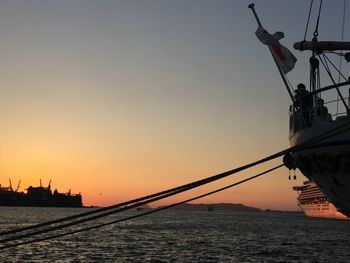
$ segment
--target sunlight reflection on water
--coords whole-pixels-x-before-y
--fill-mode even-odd
[[[346,262],[350,255],[350,222],[333,220],[305,218],[302,214],[296,213],[252,212],[164,211],[126,222],[74,235],[22,246],[1,251],[0,256],[0,262],[194,262],[245,262],[249,261],[288,262]],[[84,209],[48,208],[22,208],[0,207],[0,231],[11,228],[28,225],[81,212]],[[131,211],[117,216],[119,217],[136,213],[136,211]],[[109,221],[117,218],[116,215],[102,220]]]

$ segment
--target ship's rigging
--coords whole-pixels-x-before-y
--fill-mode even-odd
[[[331,115],[334,117],[344,114],[349,114],[349,103],[345,100],[350,98],[345,98],[339,88],[349,84],[349,76],[347,79],[342,73],[342,62],[344,58],[348,63],[350,60],[350,52],[343,53],[344,50],[349,50],[350,42],[344,42],[346,0],[344,0],[343,9],[341,31],[341,41],[318,41],[319,33],[319,27],[323,4],[323,0],[320,0],[317,15],[315,29],[312,35],[312,41],[307,41],[306,39],[311,15],[313,7],[314,1],[312,0],[310,4],[303,41],[294,44],[294,49],[301,51],[309,50],[313,52],[310,58],[310,92],[312,92],[315,101],[317,100],[317,96],[321,98],[321,92],[328,90],[335,89],[337,94],[337,99],[325,103],[328,104],[336,102],[336,109],[335,114]],[[319,67],[320,61],[324,69],[332,84],[328,87],[322,88],[321,83],[321,72]],[[337,67],[334,62],[330,59],[329,55],[335,55],[339,57],[339,66]],[[345,109],[345,112],[339,112],[339,103],[340,101]],[[336,78],[332,72],[332,68],[338,76],[338,81],[335,80]]]
[[[330,58],[330,55],[336,55],[344,59],[349,62],[350,52],[350,42],[338,41],[319,41],[319,28],[322,6],[322,0],[319,6],[315,30],[311,41],[306,40],[307,33],[313,1],[311,4],[303,41],[294,43],[294,49],[301,51],[310,51],[311,55],[309,61],[310,75],[309,84],[309,90],[303,83],[299,83],[294,91],[294,96],[289,111],[290,118],[289,133],[289,141],[291,146],[295,146],[323,132],[344,124],[350,122],[349,104],[340,89],[350,85],[350,80],[341,73],[341,68],[337,68]],[[350,131],[321,142],[318,148],[287,154],[284,159],[286,166],[290,169],[294,169],[298,168],[309,180],[313,180],[325,195],[334,205],[338,211],[349,217],[350,215]],[[332,101],[326,101],[330,90],[335,90],[338,98]],[[337,102],[336,114],[332,114],[329,110],[332,102]],[[327,75],[331,85],[324,86],[320,83],[325,81],[323,75]],[[332,72],[339,73],[339,79],[344,78],[343,82],[336,82]],[[258,33],[261,24],[257,17],[253,3],[250,7],[258,21]],[[338,112],[339,101],[341,102],[346,112]],[[281,70],[281,63],[276,63],[280,73],[287,73]],[[284,63],[288,63],[288,60],[279,59]],[[320,71],[322,65],[326,74]],[[290,87],[286,86],[289,93],[291,95]],[[277,33],[271,35],[276,39]],[[281,74],[282,78],[285,83],[283,74]],[[344,55],[342,51],[348,51]],[[285,57],[289,56],[285,51]]]

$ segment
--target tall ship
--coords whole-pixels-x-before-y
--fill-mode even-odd
[[[336,41],[318,41],[318,29],[321,11],[322,1],[320,1],[316,26],[311,41],[306,40],[309,18],[308,20],[304,40],[294,43],[294,49],[303,52],[310,52],[309,63],[310,76],[308,84],[299,83],[296,88],[291,85],[286,75],[295,67],[296,59],[292,53],[279,42],[285,35],[281,32],[271,34],[263,28],[254,8],[254,4],[249,5],[258,23],[258,29],[255,34],[261,42],[268,46],[292,102],[289,108],[289,134],[290,152],[286,153],[283,159],[286,167],[290,170],[299,169],[308,181],[298,190],[302,190],[298,200],[306,215],[324,217],[337,217],[338,213],[331,212],[333,205],[335,210],[346,217],[350,217],[350,143],[349,78],[342,73],[341,65],[343,61],[350,62],[350,42]],[[318,205],[311,200],[317,200],[324,205],[324,212],[310,212]],[[336,94],[336,100],[329,99],[331,92]],[[314,4],[311,3],[309,13],[310,15]],[[339,67],[336,64],[335,60],[339,60]],[[327,85],[322,84],[328,80]],[[315,194],[316,199],[312,199]]]
[[[0,184],[0,206],[20,206],[43,207],[82,207],[82,194],[71,194],[70,189],[68,193],[60,193],[56,188],[53,192],[51,189],[51,180],[46,188],[44,185],[43,187],[40,181],[40,186],[30,186],[23,192],[18,192],[20,181],[15,189],[13,188],[10,180],[10,185],[7,187],[2,187]]]

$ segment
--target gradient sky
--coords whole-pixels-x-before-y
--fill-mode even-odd
[[[22,190],[29,185],[38,185],[40,178],[45,185],[52,178],[52,185],[62,191],[82,192],[85,205],[107,205],[182,184],[234,168],[288,147],[288,111],[290,100],[267,48],[257,41],[254,33],[258,25],[248,7],[249,1],[213,0],[130,0],[126,1],[56,0],[1,0],[0,5],[0,122],[0,184],[7,185],[10,177],[15,185],[22,178]],[[288,169],[283,168],[257,180],[198,201],[203,202],[224,202],[241,203],[262,208],[293,210],[297,209],[296,193],[290,188],[305,179],[298,173],[298,181],[288,181]],[[265,28],[271,32],[284,31],[286,36],[281,42],[292,50],[292,43],[303,40],[310,1],[264,1],[255,1],[257,11]],[[325,1],[320,28],[320,39],[340,39],[343,1]],[[261,171],[281,162],[281,159],[183,195],[157,204],[163,204],[208,191]],[[299,61],[289,78],[293,85],[308,81],[308,55],[293,51]],[[315,21],[314,15],[308,32],[313,33]],[[345,28],[350,28],[347,20]]]

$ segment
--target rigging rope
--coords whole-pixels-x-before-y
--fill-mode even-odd
[[[302,41],[306,41],[307,31],[308,31],[309,23],[310,18],[313,4],[313,0],[311,0],[310,6],[309,9],[308,17],[306,26],[304,36],[304,40]]]
[[[324,54],[322,54],[325,60],[323,61],[319,54],[318,56],[319,58],[319,59],[323,65],[330,78],[333,83],[333,84],[337,84],[336,83],[332,75],[328,65],[327,61],[330,62],[333,67],[337,70],[338,70],[328,57],[323,53]],[[337,91],[339,97],[340,97],[347,112],[349,112],[349,108],[345,101],[344,97],[343,96],[338,87],[336,87],[336,91]]]
[[[151,210],[147,212],[132,216],[121,219],[115,220],[108,222],[88,227],[80,229],[67,232],[40,238],[35,239],[18,243],[10,244],[0,247],[0,250],[4,249],[32,243],[37,242],[48,240],[81,232],[95,229],[103,227],[109,225],[118,223],[136,218],[150,214],[186,203],[220,192],[238,185],[256,178],[273,171],[285,165],[281,164],[263,172],[235,183],[229,185],[215,190],[195,197],[176,203],[170,205],[155,209]]]
[[[170,192],[175,191],[182,187],[184,187],[187,185],[182,185],[182,186],[170,189],[153,194],[138,198],[124,202],[113,205],[106,207],[101,208],[91,211],[86,212],[71,216],[45,222],[33,225],[26,227],[14,229],[6,231],[0,232],[0,236],[2,236],[12,234],[23,231],[31,230],[33,229],[42,227],[63,222],[76,219],[82,217],[107,211],[134,203],[149,199],[166,194]]]
[[[343,10],[342,27],[341,41],[342,43],[344,39],[345,21],[345,16],[346,4],[346,0],[344,0],[343,5]],[[338,83],[340,83],[340,79],[342,75],[341,73],[342,69],[342,61],[343,51],[340,52],[341,56],[339,58],[339,68]],[[339,93],[337,96],[336,111],[337,115],[339,111]]]
[[[135,199],[125,202],[113,205],[108,207],[95,210],[71,216],[34,225],[22,228],[15,229],[7,231],[1,232],[0,236],[12,234],[19,232],[30,230],[38,228],[71,220],[99,213],[135,203],[143,201],[150,199],[152,201],[141,203],[146,204],[153,201],[153,199],[162,196],[166,195],[166,197],[185,191],[186,191],[211,182],[228,176],[235,173],[239,172],[254,166],[267,161],[278,157],[290,151],[290,149],[286,150],[276,154],[247,165],[216,175],[206,178],[187,184],[160,192],[143,197]],[[101,215],[105,216],[114,213],[114,212],[104,213]],[[96,217],[89,217],[90,221]],[[83,220],[78,222],[86,222],[84,218]],[[122,208],[122,212],[127,209]],[[117,210],[118,213],[121,209]]]
[[[75,225],[97,219],[112,214],[118,213],[122,211],[143,205],[152,202],[192,189],[199,186],[222,178],[235,173],[239,172],[262,163],[276,158],[288,153],[292,152],[296,152],[307,149],[313,147],[317,147],[316,143],[336,135],[344,132],[348,130],[350,122],[346,122],[339,126],[316,137],[305,142],[274,154],[254,162],[237,168],[226,172],[203,179],[187,185],[192,185],[186,189],[180,189],[173,193],[171,192],[165,195],[131,205],[117,210],[87,218],[61,225],[55,226],[45,229],[34,232],[26,233],[28,234],[19,235],[0,240],[1,243],[17,240],[24,238],[41,234]],[[60,219],[62,220],[66,218]]]
[[[318,30],[320,17],[322,5],[323,0],[320,1],[320,2],[318,14],[316,26],[315,30],[313,34],[313,35],[316,39],[318,35]]]
[[[341,77],[345,80],[343,81],[348,81],[348,80],[341,72],[328,57],[324,52],[323,55],[323,56],[325,59],[326,60],[330,63],[337,72],[339,75],[338,83],[340,83],[340,77]],[[331,74],[331,72],[328,66],[327,65],[328,71],[327,70],[328,74]],[[335,84],[334,82],[333,84]]]

